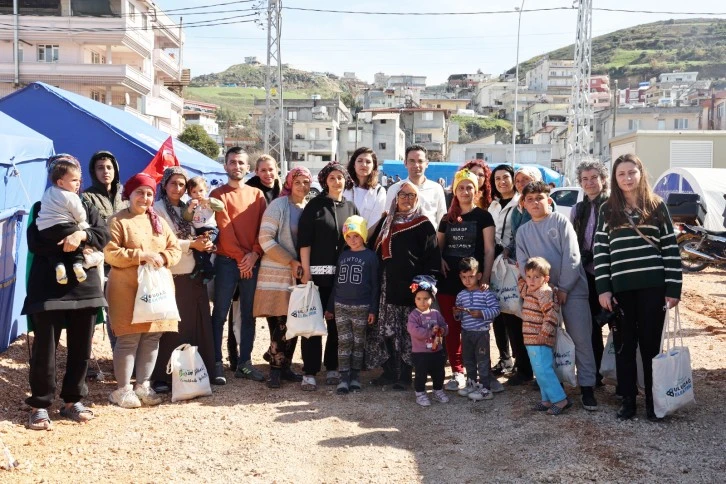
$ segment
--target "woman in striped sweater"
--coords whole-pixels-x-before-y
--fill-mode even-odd
[[[618,349],[616,359],[618,386],[624,401],[616,416],[621,419],[630,419],[636,414],[636,347],[640,345],[645,379],[646,411],[648,420],[657,420],[653,410],[652,387],[652,358],[658,354],[666,307],[671,308],[678,304],[681,295],[682,275],[679,251],[669,213],[662,199],[652,192],[643,163],[635,154],[628,154],[618,157],[613,166],[610,198],[601,207],[594,249],[596,286],[601,306],[611,312],[616,303],[623,311],[624,316],[618,324],[615,344]]]

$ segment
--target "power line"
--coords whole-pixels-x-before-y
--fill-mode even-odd
[[[282,9],[322,13],[352,14],[369,15],[404,16],[448,16],[473,15],[519,14],[516,10],[468,11],[470,12],[399,12],[365,11],[341,10],[325,9],[298,7],[291,7],[283,6]],[[673,15],[682,15],[697,16],[701,15],[712,16],[726,16],[726,12],[687,12],[665,11],[622,9],[599,7],[592,10],[626,13],[654,14]],[[522,13],[538,12],[559,11],[564,10],[573,11],[577,9],[573,7],[550,7],[546,8],[523,9]]]
[[[175,9],[161,10],[165,13],[184,11],[192,10],[203,9],[220,6],[224,6],[234,4],[251,3],[255,2],[259,2],[261,0],[239,0],[235,1],[207,5],[202,7],[191,7],[179,8]]]

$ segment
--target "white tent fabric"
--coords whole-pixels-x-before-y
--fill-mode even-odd
[[[723,197],[726,192],[726,169],[720,168],[671,168],[658,178],[653,190],[665,200],[670,192],[698,193],[707,210],[704,227],[710,230],[724,231],[724,213],[726,202]]]

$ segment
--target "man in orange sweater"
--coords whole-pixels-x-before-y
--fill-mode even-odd
[[[264,196],[259,189],[245,185],[242,180],[249,170],[248,154],[241,147],[232,147],[226,153],[224,167],[228,177],[228,183],[210,192],[210,197],[218,199],[224,204],[225,210],[216,213],[216,220],[219,231],[215,264],[215,290],[212,320],[215,351],[215,367],[212,373],[212,383],[219,385],[226,384],[221,352],[223,329],[235,289],[238,285],[242,320],[239,338],[239,363],[235,372],[235,377],[264,381],[264,375],[251,364],[251,356],[255,335],[255,319],[252,312],[259,264],[263,251],[258,241],[259,230],[266,203]]]

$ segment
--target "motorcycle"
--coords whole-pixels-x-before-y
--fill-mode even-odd
[[[701,226],[684,223],[676,223],[675,228],[683,269],[688,272],[697,272],[702,270],[709,266],[726,266],[726,230],[722,231],[715,231],[709,230]],[[725,214],[724,226],[726,227],[726,211]]]

